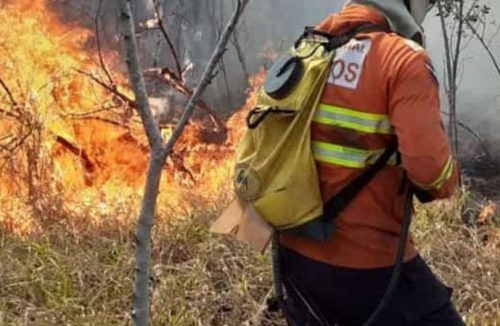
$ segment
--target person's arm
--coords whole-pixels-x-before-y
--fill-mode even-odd
[[[439,86],[435,78],[429,59],[424,51],[413,51],[403,56],[390,83],[389,98],[389,104],[391,120],[398,138],[402,162],[410,180],[424,196],[419,196],[426,201],[450,197],[453,193],[458,183],[458,168],[453,159],[443,123],[440,114]]]

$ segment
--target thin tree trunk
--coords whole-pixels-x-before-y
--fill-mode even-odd
[[[161,150],[153,150],[149,160],[148,171],[145,190],[143,197],[141,209],[135,237],[136,245],[135,259],[136,259],[134,292],[133,305],[133,312],[134,324],[140,326],[149,326],[150,314],[149,282],[150,276],[150,269],[151,251],[150,244],[152,228],[154,224],[154,218],[156,211],[156,207],[163,167],[166,159],[165,153]]]
[[[135,96],[136,108],[141,118],[151,151],[145,188],[136,234],[136,258],[134,294],[133,303],[133,321],[136,326],[148,326],[150,321],[150,309],[149,286],[151,253],[150,242],[161,178],[165,160],[172,151],[176,143],[194,112],[195,104],[201,96],[213,78],[215,69],[226,50],[227,44],[249,0],[239,0],[238,5],[230,21],[225,28],[202,77],[188,102],[179,123],[174,130],[168,142],[164,145],[159,128],[154,119],[149,104],[141,66],[139,60],[137,42],[131,9],[131,0],[120,0],[120,22],[122,30],[126,54],[126,61],[130,76],[130,80]]]
[[[136,261],[133,306],[133,318],[136,325],[145,326],[149,325],[149,283],[150,247],[151,230],[154,223],[154,217],[162,170],[165,159],[162,149],[163,142],[160,131],[155,121],[150,107],[138,54],[137,40],[135,34],[135,28],[132,16],[130,0],[121,0],[120,13],[120,21],[124,40],[126,60],[130,76],[130,80],[135,96],[136,108],[141,118],[151,151],[149,162],[146,184],[136,234],[136,248],[135,257]]]
[[[449,109],[449,117],[448,136],[452,145],[453,156],[457,156],[457,149],[455,145],[455,138],[456,138],[454,125],[456,120],[455,118],[456,110],[456,79],[454,73],[454,56],[451,48],[450,39],[446,25],[445,11],[443,7],[443,0],[439,0],[437,3],[438,7],[438,11],[440,19],[444,42],[445,51],[446,69],[446,87],[447,97]]]
[[[136,108],[142,121],[149,144],[152,149],[160,149],[163,143],[160,131],[157,125],[149,105],[149,101],[139,58],[137,39],[135,33],[135,28],[131,8],[131,4],[132,0],[121,0],[120,17],[121,31],[122,29],[126,57],[125,59],[129,72],[131,85],[135,95]]]
[[[464,17],[464,0],[458,0],[458,10],[459,24],[457,32],[456,48],[454,53],[453,62],[453,84],[452,93],[453,117],[451,126],[449,127],[453,129],[453,134],[452,145],[455,155],[458,155],[459,148],[458,133],[457,105],[458,77],[458,69],[460,61],[461,50],[462,40],[463,42],[464,23],[467,18],[468,17]]]

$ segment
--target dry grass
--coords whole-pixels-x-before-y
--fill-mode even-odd
[[[470,196],[463,196],[460,200],[453,202],[443,202],[419,208],[414,233],[417,243],[422,254],[433,269],[445,282],[449,286],[455,289],[454,298],[458,308],[464,317],[468,325],[495,326],[500,325],[500,230],[497,216],[496,220],[492,218],[489,222],[482,225],[464,225],[459,215],[457,207],[464,207],[472,211],[472,215],[477,215],[477,204],[470,202]]]
[[[129,318],[133,270],[133,255],[132,236],[125,234],[95,238],[71,236],[61,228],[53,227],[36,239],[20,239],[4,234],[0,235],[0,325],[129,325]],[[240,325],[251,319],[270,287],[270,274],[268,258],[254,253],[247,249],[208,234],[208,218],[192,217],[174,225],[168,234],[156,234],[154,244],[154,272],[152,292],[153,325]]]
[[[133,272],[133,245],[131,233],[127,231],[107,232],[98,236],[77,235],[58,223],[48,228],[38,238],[24,239],[0,232],[0,325],[128,325]],[[204,212],[179,221],[170,226],[170,232],[157,231],[154,237],[153,311],[153,325],[202,325],[227,326],[254,325],[251,321],[271,286],[271,276],[268,257],[259,255],[229,241],[207,234],[209,221],[217,214]],[[479,227],[464,227],[455,208],[459,203],[440,203],[418,209],[418,217],[415,227],[415,237],[423,254],[445,282],[455,288],[455,301],[470,325],[500,325],[500,235],[493,223]]]

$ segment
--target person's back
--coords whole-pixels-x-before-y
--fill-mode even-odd
[[[384,293],[391,275],[401,234],[404,204],[408,180],[425,194],[426,200],[450,197],[457,184],[458,172],[453,162],[439,110],[439,87],[430,61],[424,49],[417,43],[397,34],[380,31],[361,33],[338,51],[312,127],[313,146],[318,167],[323,198],[325,203],[377,160],[395,137],[398,142],[398,153],[356,197],[335,222],[335,229],[332,239],[326,243],[322,243],[282,234],[280,238],[282,271],[288,295],[286,309],[290,325],[362,325],[374,310]],[[461,321],[450,302],[451,291],[439,282],[418,255],[413,243],[408,241],[402,277],[393,299],[378,320],[376,325],[462,325]],[[367,24],[377,25],[386,30],[394,30],[394,23],[374,7],[354,4],[346,8],[339,14],[330,16],[316,28],[333,35],[341,35]]]

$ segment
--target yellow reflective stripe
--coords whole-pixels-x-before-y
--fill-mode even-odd
[[[320,104],[315,114],[314,121],[319,123],[355,130],[367,133],[393,134],[394,132],[388,115],[370,113],[362,112],[325,104]]]
[[[426,184],[420,184],[415,182],[415,186],[416,185],[420,188],[426,190],[437,190],[439,189],[452,177],[453,173],[453,169],[454,165],[453,158],[450,156],[445,165],[440,175],[433,183],[425,185]]]
[[[385,149],[375,150],[365,150],[316,141],[312,141],[312,145],[315,159],[318,161],[337,165],[350,168],[364,168],[371,164],[375,163],[378,158],[384,153]],[[390,159],[390,164],[396,164],[396,158],[395,156]]]

